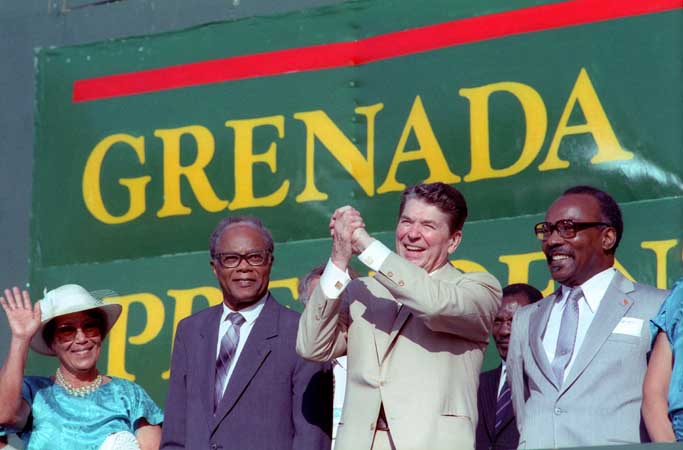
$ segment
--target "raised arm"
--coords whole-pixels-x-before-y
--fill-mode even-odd
[[[347,306],[341,296],[350,279],[346,271],[354,252],[352,245],[352,235],[355,230],[364,226],[362,219],[357,211],[349,206],[345,206],[336,210],[330,221],[330,229],[333,240],[330,259],[321,278],[320,284],[316,287],[302,314],[299,325],[296,348],[299,355],[310,360],[324,362],[336,357],[346,354],[346,339],[349,319]]]
[[[0,410],[0,424],[17,429],[23,428],[29,416],[30,408],[27,402],[22,399],[21,394],[24,371],[31,339],[38,330],[41,324],[41,313],[39,304],[32,305],[28,292],[15,287],[11,290],[5,288],[4,297],[0,296],[0,303],[7,316],[11,333],[10,347],[4,364],[0,370],[0,402],[3,406]]]
[[[643,418],[650,438],[655,442],[675,442],[675,436],[672,425],[668,415],[668,395],[672,370],[672,364],[673,360],[671,348],[666,334],[660,331],[656,338],[648,365],[643,386],[643,399],[642,408]]]
[[[469,340],[487,343],[495,314],[500,305],[501,291],[499,282],[489,273],[462,273],[453,267],[444,267],[431,276],[424,270],[392,252],[380,267],[375,279],[385,286],[399,302],[413,310],[417,317],[422,318],[427,326],[435,331],[455,334]]]

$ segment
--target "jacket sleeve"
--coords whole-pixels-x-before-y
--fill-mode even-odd
[[[490,330],[501,299],[502,294],[499,282],[490,274],[481,272],[471,273],[463,273],[454,268],[446,268],[448,276],[430,276],[426,271],[392,252],[384,262],[374,278],[387,288],[397,301],[410,308],[416,316],[424,320],[426,325],[434,331],[450,333],[472,341],[488,343]]]
[[[295,368],[292,380],[293,397],[292,402],[293,409],[292,414],[294,433],[292,444],[292,450],[330,450],[331,443],[333,383],[331,365],[311,362],[298,357],[298,361]]]
[[[297,353],[310,361],[328,362],[335,358],[346,354],[347,346],[347,332],[349,324],[349,315],[347,295],[343,292],[340,298],[334,299],[326,298],[319,284],[315,289],[301,316],[298,329],[296,347]]]
[[[523,349],[527,342],[527,333],[524,328],[528,326],[528,320],[524,320],[526,315],[523,309],[517,310],[513,319],[509,346],[506,361],[506,363],[511,391],[513,408],[515,412],[516,421],[518,429],[521,435],[524,420],[524,405],[526,401],[524,377]]]
[[[178,327],[174,343],[171,362],[171,369],[167,399],[165,406],[160,449],[162,450],[185,449],[186,435],[185,425],[186,421],[187,388],[186,384],[187,372],[187,354],[183,337],[185,332],[182,321]]]

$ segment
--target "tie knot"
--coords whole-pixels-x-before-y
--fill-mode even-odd
[[[239,313],[235,312],[231,312],[233,313],[228,314],[226,320],[230,322],[233,326],[239,327],[245,322],[245,318]]]
[[[568,303],[578,303],[579,300],[583,297],[583,293],[581,287],[576,287],[572,288],[569,293],[567,300]]]

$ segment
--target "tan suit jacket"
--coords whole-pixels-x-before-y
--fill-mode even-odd
[[[348,374],[344,406],[335,446],[336,450],[362,450],[371,448],[380,406],[383,405],[393,440],[398,450],[464,450],[474,448],[474,435],[477,418],[477,390],[479,374],[493,319],[500,303],[501,293],[499,282],[488,273],[462,273],[448,263],[429,276],[425,271],[392,252],[374,277],[354,280],[346,288],[339,299],[327,299],[318,285],[301,318],[297,340],[297,351],[305,358],[317,361],[326,361],[347,354]]]

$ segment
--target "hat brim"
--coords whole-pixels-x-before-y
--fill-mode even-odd
[[[30,347],[39,354],[50,356],[57,356],[54,351],[45,340],[43,334],[45,326],[51,321],[62,316],[78,312],[82,312],[92,310],[100,310],[103,314],[105,322],[104,325],[104,332],[101,339],[104,339],[107,335],[119,317],[122,311],[122,305],[112,303],[95,306],[83,306],[60,312],[60,314],[43,321],[39,329],[31,340]]]

